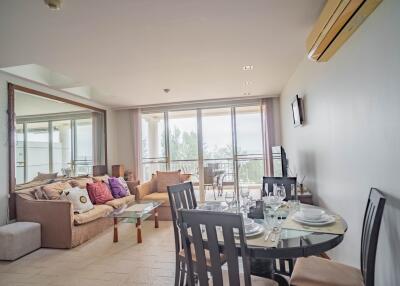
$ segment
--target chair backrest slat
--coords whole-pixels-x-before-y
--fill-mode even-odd
[[[286,200],[296,199],[297,197],[297,193],[295,191],[293,197],[291,193],[292,187],[293,185],[296,191],[297,177],[263,177],[262,194],[262,196],[265,196],[273,192],[273,186],[274,184],[279,185],[283,185],[285,189],[286,193]]]
[[[238,245],[240,245],[241,252],[243,260],[243,271],[245,279],[245,286],[251,286],[250,273],[250,267],[246,240],[244,234],[243,217],[238,214],[215,212],[200,210],[190,210],[180,209],[178,211],[180,218],[179,220],[182,227],[182,231],[185,247],[184,245],[185,252],[191,250],[190,245],[194,244],[196,259],[196,270],[199,280],[200,286],[208,286],[209,281],[204,271],[205,268],[211,273],[213,285],[223,285],[223,279],[220,252],[222,247],[224,255],[227,262],[229,285],[236,286],[240,286]],[[205,246],[209,250],[210,256],[209,265],[206,265],[207,262],[202,259]],[[194,271],[188,270],[189,282],[194,280]],[[189,260],[194,256],[185,253],[185,258]],[[201,234],[201,228],[205,229],[206,237]],[[187,261],[187,265],[192,265],[194,261]],[[238,235],[235,235],[234,229],[238,229]]]
[[[379,234],[380,227],[383,215],[383,212],[386,200],[383,194],[378,190],[374,188],[371,188],[369,197],[366,208],[364,217],[361,241],[361,270],[364,280],[365,286],[373,286],[375,278],[374,273],[375,273],[375,269],[376,251],[378,242]]]

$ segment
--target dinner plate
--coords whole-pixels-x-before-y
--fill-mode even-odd
[[[252,224],[252,229],[250,230],[249,231],[246,227],[245,233],[246,237],[250,237],[255,236],[259,234],[264,232],[264,227],[262,225],[255,223]],[[235,234],[233,235],[238,236],[238,232],[235,228],[234,233]]]
[[[208,203],[204,203],[198,206],[198,209],[204,210],[215,211],[225,211],[228,207],[227,205],[222,202],[206,202]]]
[[[322,226],[331,224],[335,222],[336,221],[334,217],[329,215],[325,215],[329,217],[327,220],[321,221],[308,221],[298,217],[299,216],[293,215],[292,218],[293,220],[302,224],[313,226]]]
[[[302,221],[314,223],[318,223],[327,222],[331,220],[331,216],[326,214],[321,215],[321,217],[317,218],[312,218],[304,217],[301,212],[296,212],[293,216]]]

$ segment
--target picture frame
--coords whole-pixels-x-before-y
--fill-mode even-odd
[[[302,125],[304,121],[303,109],[302,104],[302,100],[297,94],[294,100],[293,100],[291,104],[292,112],[292,116],[294,127],[297,127]]]

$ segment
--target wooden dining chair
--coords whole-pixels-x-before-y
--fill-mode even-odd
[[[177,211],[180,209],[193,209],[197,208],[197,203],[194,192],[192,182],[188,182],[167,187],[169,199],[171,210],[173,227],[175,240],[176,260],[175,285],[184,285],[186,280],[185,269],[185,253],[183,248],[180,229],[178,224],[178,220]],[[222,265],[225,261],[225,260],[222,254],[220,258]],[[209,253],[206,253],[207,257],[209,257]]]
[[[300,286],[320,285],[355,286],[361,285],[368,286],[374,286],[374,281],[376,252],[381,222],[386,199],[379,190],[372,188],[370,193],[365,212],[362,231],[361,242],[361,270],[340,263],[334,262],[330,260],[312,256],[307,258],[301,258],[297,260],[294,269],[290,282],[291,285]]]
[[[273,186],[274,184],[279,185],[283,185],[285,189],[286,193],[286,199],[284,200],[288,200],[297,199],[296,187],[297,183],[297,177],[268,177],[264,176],[263,178],[262,191],[262,196],[266,196],[270,193],[273,193]],[[292,196],[291,191],[294,186],[294,193]]]
[[[177,224],[177,210],[181,208],[190,209],[195,209],[197,206],[197,202],[194,193],[192,182],[185,182],[187,183],[176,184],[178,185],[167,186],[168,193],[170,205],[175,242],[176,269],[175,270],[175,286],[182,285],[184,284],[185,277],[184,252],[182,246],[181,238],[181,234],[179,228]]]
[[[207,286],[211,285],[218,286],[228,285],[233,286],[246,285],[244,286],[278,285],[275,281],[269,279],[252,276],[250,274],[249,254],[244,233],[243,219],[241,215],[237,214],[222,212],[216,212],[197,210],[190,210],[178,209],[180,225],[182,229],[184,249],[188,275],[188,286],[195,286],[195,274],[197,275],[200,286]],[[223,251],[225,257],[227,262],[227,270],[222,269],[220,257],[220,251]],[[239,268],[239,255],[242,255],[242,273]],[[233,232],[236,228],[237,235]]]

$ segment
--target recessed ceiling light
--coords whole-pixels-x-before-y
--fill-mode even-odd
[[[253,70],[253,65],[245,65],[245,67],[244,65],[242,69],[245,71],[248,71]]]

